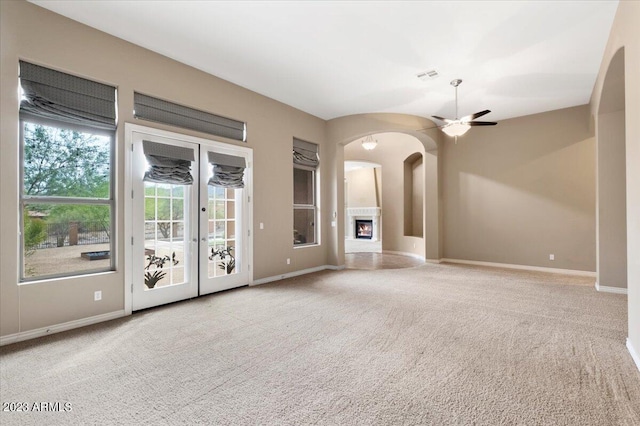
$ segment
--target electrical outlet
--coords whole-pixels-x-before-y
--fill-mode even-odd
[[[264,228],[264,223],[260,222],[259,225],[259,229],[263,230]]]
[[[95,291],[94,294],[94,301],[100,301],[102,298],[102,292],[100,291]]]
[[[291,264],[290,263],[290,258],[287,258],[286,261],[287,265]]]
[[[555,260],[555,256],[554,254],[550,254],[549,256],[549,260],[553,261]]]

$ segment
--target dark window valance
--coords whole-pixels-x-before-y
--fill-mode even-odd
[[[293,163],[298,165],[310,167],[318,167],[319,163],[318,149],[318,145],[313,143],[308,142],[295,138],[293,140]]]
[[[208,180],[208,185],[229,188],[244,188],[244,183],[243,179],[246,166],[245,158],[231,155],[214,152],[209,152],[208,157],[209,163],[213,165],[213,176]]]
[[[144,180],[151,182],[182,185],[189,185],[193,183],[193,177],[191,173],[191,162],[195,160],[194,150],[190,148],[164,144],[143,140],[143,151],[151,168],[144,174]]]
[[[137,118],[162,123],[241,141],[246,141],[245,123],[243,122],[223,117],[142,94],[136,92],[134,95],[134,116]]]
[[[115,87],[93,81],[61,72],[26,62],[20,60],[20,81],[24,97],[21,101],[20,106],[21,118],[27,119],[31,116],[56,120],[108,130],[114,130],[116,126],[116,91]]]

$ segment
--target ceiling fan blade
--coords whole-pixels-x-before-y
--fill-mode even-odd
[[[485,111],[478,112],[464,117],[459,120],[463,121],[470,121],[483,116],[491,112],[490,110],[483,110]]]
[[[497,125],[497,122],[479,121],[470,121],[464,123],[467,124],[471,126],[486,126]]]
[[[432,116],[432,118],[434,118],[438,120],[443,121],[448,123],[454,121],[454,120],[449,119],[438,116]]]

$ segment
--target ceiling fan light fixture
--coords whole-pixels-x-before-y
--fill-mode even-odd
[[[441,129],[446,134],[451,137],[455,137],[464,135],[470,128],[471,126],[468,124],[460,122],[455,122],[448,124]]]
[[[376,148],[377,144],[377,140],[373,139],[372,135],[368,135],[362,142],[362,147],[366,150],[370,151]]]

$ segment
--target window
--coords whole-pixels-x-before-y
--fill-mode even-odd
[[[76,275],[114,269],[114,249],[112,233],[114,229],[113,161],[115,120],[115,88],[21,61],[20,66],[20,79],[23,96],[20,107],[21,145],[20,207],[21,211],[21,281],[28,281],[45,278]]]
[[[319,164],[318,155],[318,145],[296,139],[294,139],[293,156],[293,179],[294,183],[293,208],[293,242],[294,246],[317,244],[317,219],[318,214],[317,191],[317,168]]]

